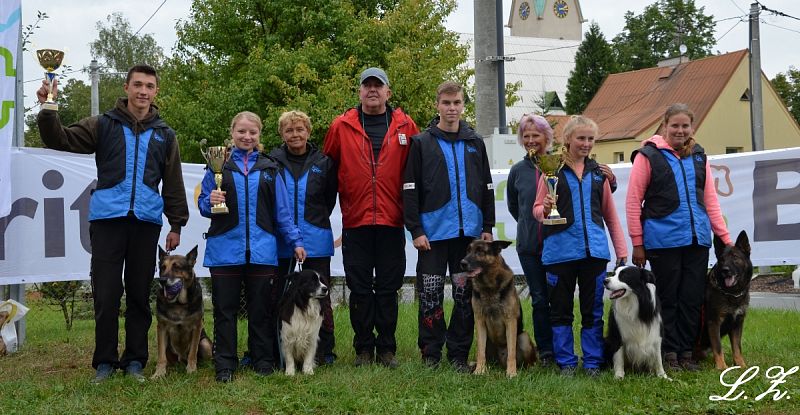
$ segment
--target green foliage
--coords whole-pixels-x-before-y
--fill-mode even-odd
[[[137,64],[146,64],[159,68],[164,58],[163,50],[151,35],[147,34],[141,35],[135,35],[129,22],[119,11],[107,16],[108,27],[101,22],[97,22],[98,38],[90,44],[92,58],[96,59],[110,69],[117,72],[127,73],[129,68]]]
[[[73,328],[73,322],[75,318],[75,310],[76,300],[80,300],[79,291],[83,285],[83,281],[60,281],[56,282],[48,282],[37,285],[38,291],[42,294],[42,298],[49,303],[57,306],[62,312],[67,332]]]
[[[567,84],[566,101],[565,111],[569,114],[581,114],[609,74],[617,72],[617,65],[614,59],[613,51],[610,45],[606,40],[597,22],[592,22],[584,39],[577,51],[575,58],[575,67],[571,73]]]
[[[716,43],[714,37],[715,28],[712,16],[704,15],[705,7],[697,7],[694,0],[660,0],[646,7],[641,15],[635,15],[629,10],[625,15],[626,23],[622,33],[618,34],[612,41],[616,60],[621,72],[653,67],[662,59],[680,55],[679,48],[680,43],[687,45],[687,56],[693,60],[710,55],[712,46]]]
[[[783,100],[789,111],[795,120],[800,124],[800,71],[792,65],[785,73],[778,73],[771,82],[776,91]]]
[[[434,115],[435,87],[448,78],[465,82],[467,48],[458,44],[457,34],[446,30],[442,24],[457,4],[452,0],[313,0],[303,2],[260,0],[229,1],[225,0],[196,1],[188,19],[177,26],[178,40],[174,56],[167,61],[158,102],[165,120],[179,132],[182,156],[185,161],[203,162],[198,149],[200,140],[206,139],[210,145],[221,144],[229,135],[228,130],[231,118],[240,111],[248,110],[259,114],[264,121],[262,140],[268,149],[280,143],[276,120],[285,110],[296,109],[309,113],[313,126],[311,141],[320,144],[330,122],[347,108],[358,104],[358,74],[368,66],[379,66],[387,71],[393,94],[390,103],[403,108],[418,124],[425,125]]]
[[[31,35],[35,32],[35,30],[40,28],[40,23],[50,17],[44,12],[37,10],[37,17],[35,21],[31,24],[25,26],[22,32],[22,42],[23,51],[28,51],[29,49],[27,48],[30,43],[29,39]]]

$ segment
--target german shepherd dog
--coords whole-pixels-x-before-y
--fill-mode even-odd
[[[717,262],[708,274],[705,296],[703,325],[696,350],[696,358],[703,358],[710,345],[716,368],[722,370],[727,368],[722,350],[721,337],[728,335],[730,340],[734,363],[741,367],[747,367],[742,355],[741,344],[744,322],[749,304],[750,297],[749,290],[753,269],[750,257],[751,250],[749,240],[745,231],[741,231],[733,247],[726,246],[718,237],[714,236],[714,246]]]
[[[523,330],[520,301],[514,282],[514,275],[501,256],[501,251],[512,243],[508,241],[499,241],[489,242],[477,239],[470,243],[467,254],[461,262],[461,266],[467,273],[467,278],[472,278],[473,290],[471,302],[474,314],[477,337],[477,362],[474,373],[478,375],[485,373],[487,360],[499,362],[506,361],[506,376],[511,377],[517,376],[517,366],[531,366],[537,359],[535,348],[528,334]]]
[[[163,377],[166,373],[167,364],[186,363],[186,373],[192,373],[196,371],[198,359],[209,359],[212,355],[212,343],[203,330],[203,298],[201,285],[197,280],[193,269],[197,258],[198,247],[196,245],[186,256],[169,254],[159,247],[159,282],[162,288],[158,291],[156,305],[157,327],[158,357],[156,369],[151,378],[156,379]]]

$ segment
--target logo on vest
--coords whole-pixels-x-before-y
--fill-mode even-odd
[[[314,173],[317,174],[321,174],[322,172],[322,170],[317,166],[312,166],[310,170]]]
[[[471,153],[477,153],[477,149],[475,147],[471,146],[466,146],[466,150]]]
[[[153,137],[156,141],[161,142],[165,141],[164,140],[159,134],[154,134]]]
[[[699,155],[695,155],[695,160],[698,162],[702,162],[703,160],[702,156],[698,154]]]
[[[264,176],[264,180],[268,182],[272,182],[273,180],[273,178],[271,174],[267,172],[265,172],[263,176]]]

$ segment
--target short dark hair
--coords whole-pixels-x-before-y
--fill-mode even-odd
[[[436,102],[438,102],[441,95],[446,94],[456,94],[460,92],[463,97],[463,89],[462,85],[456,82],[452,81],[447,81],[440,84],[437,88],[437,93]]]
[[[156,85],[158,86],[160,80],[158,75],[156,69],[151,66],[144,64],[139,64],[141,65],[136,65],[130,68],[127,74],[126,83],[130,82],[133,73],[142,73],[156,77]]]

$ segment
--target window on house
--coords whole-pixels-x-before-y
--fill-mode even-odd
[[[615,163],[620,163],[624,162],[624,152],[614,152],[613,156],[614,162]]]
[[[750,101],[750,91],[748,87],[742,94],[740,97],[740,101]]]
[[[743,152],[743,147],[726,147],[725,153],[728,154],[732,154],[739,153]]]

